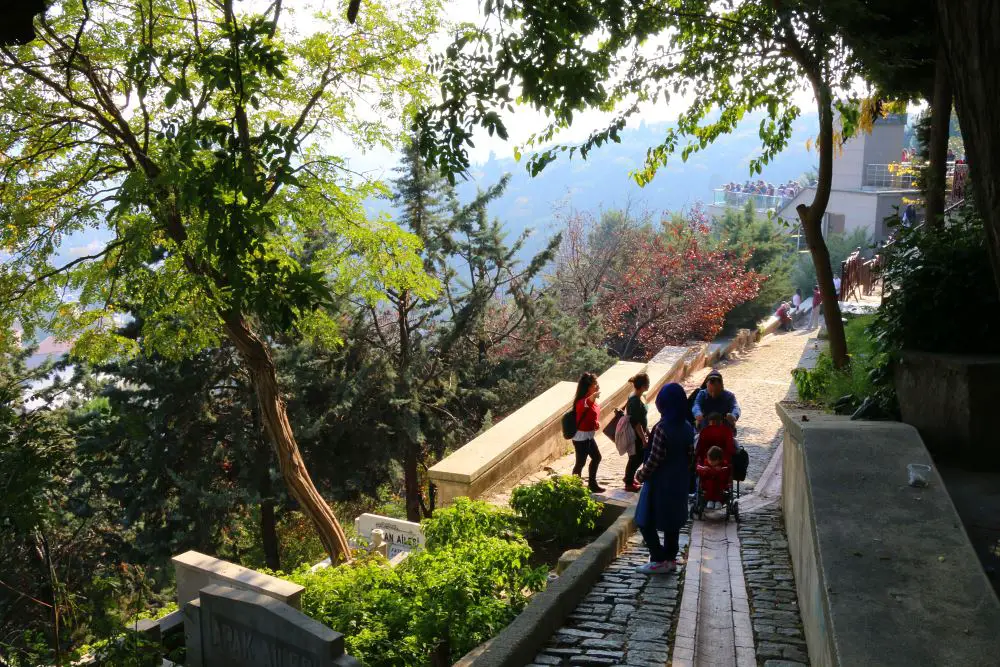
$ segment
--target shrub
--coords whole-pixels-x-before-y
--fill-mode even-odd
[[[350,564],[311,572],[304,568],[285,577],[304,586],[301,610],[344,635],[347,651],[368,667],[390,667],[428,665],[448,665],[501,630],[525,607],[532,593],[542,589],[546,580],[546,568],[531,568],[528,564],[532,551],[514,525],[513,513],[463,498],[452,507],[439,510],[424,525],[428,539],[426,549],[416,551],[393,570],[382,557],[366,554]]]
[[[893,355],[905,349],[947,353],[1000,353],[1000,301],[990,264],[983,222],[969,197],[957,216],[941,229],[909,229],[897,226],[896,239],[888,248],[884,273],[884,297],[875,322],[876,337],[881,351]]]
[[[518,531],[517,518],[513,512],[482,501],[461,497],[456,499],[452,506],[436,510],[432,517],[422,522],[422,527],[426,540],[427,548],[431,549],[447,546],[452,546],[465,542],[475,542],[488,538],[497,537],[514,541],[523,539]]]
[[[820,404],[828,408],[836,408],[839,412],[852,411],[867,398],[872,397],[884,410],[889,406],[876,381],[885,371],[887,360],[875,343],[873,330],[874,314],[850,318],[844,328],[851,363],[847,369],[839,370],[834,368],[830,354],[825,351],[820,354],[813,369],[796,368],[792,372],[800,400]]]
[[[532,485],[520,486],[514,489],[510,502],[511,506],[522,518],[530,535],[545,539],[553,539],[561,543],[573,543],[594,529],[597,520],[604,507],[592,499],[589,492],[579,477],[568,475],[549,477]]]

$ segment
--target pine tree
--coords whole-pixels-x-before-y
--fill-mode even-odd
[[[758,323],[773,312],[781,301],[790,299],[794,287],[791,276],[795,261],[794,247],[789,238],[771,219],[757,215],[752,202],[748,201],[741,211],[728,210],[715,221],[716,232],[723,247],[740,254],[750,252],[747,267],[765,278],[756,298],[735,307],[726,317],[725,330],[731,332],[739,328],[755,329]]]
[[[433,511],[424,498],[421,469],[476,432],[488,407],[457,415],[454,410],[484,375],[491,350],[510,337],[522,322],[531,318],[534,293],[532,282],[552,255],[558,239],[522,267],[517,258],[527,237],[526,233],[508,245],[500,223],[488,217],[487,208],[506,188],[508,178],[481,192],[468,204],[460,204],[451,186],[435,172],[425,167],[414,144],[405,153],[394,184],[393,201],[399,210],[398,222],[421,242],[420,254],[426,271],[440,283],[436,293],[386,287],[381,302],[361,304],[370,317],[369,342],[385,354],[391,368],[391,406],[386,415],[396,452],[402,461],[407,518],[416,521]],[[516,309],[519,317],[508,329],[493,328],[487,316],[496,299],[503,299]],[[467,363],[470,355],[476,360],[471,369]]]

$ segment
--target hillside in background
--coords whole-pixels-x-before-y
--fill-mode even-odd
[[[527,227],[535,231],[527,250],[535,250],[557,231],[555,215],[559,210],[595,211],[623,206],[629,201],[635,206],[656,212],[686,208],[698,202],[711,202],[712,189],[731,181],[744,181],[750,177],[749,161],[761,151],[757,131],[761,116],[747,118],[736,133],[721,137],[705,150],[695,153],[684,163],[678,156],[659,172],[653,182],[643,188],[635,184],[629,174],[643,164],[647,148],[657,145],[663,137],[668,124],[644,124],[621,133],[621,144],[607,144],[591,153],[588,160],[559,158],[535,178],[531,178],[522,163],[492,155],[486,163],[477,165],[473,173],[474,180],[461,185],[460,193],[466,197],[477,187],[497,182],[506,172],[513,175],[505,196],[491,207],[490,213],[506,225],[512,238]],[[816,115],[805,115],[796,122],[791,144],[757,177],[775,183],[797,178],[816,166],[817,154],[806,150],[806,144],[817,132]]]

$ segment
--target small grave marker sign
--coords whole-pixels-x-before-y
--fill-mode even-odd
[[[359,536],[370,542],[373,529],[380,529],[384,532],[385,540],[389,544],[388,555],[390,559],[401,553],[409,552],[425,544],[425,539],[420,524],[412,522],[366,513],[358,517],[355,521],[355,527]]]

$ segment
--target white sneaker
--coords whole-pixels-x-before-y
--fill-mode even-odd
[[[643,574],[668,574],[676,571],[676,563],[673,561],[665,561],[661,562],[650,562],[640,566],[637,568],[637,572]]]

